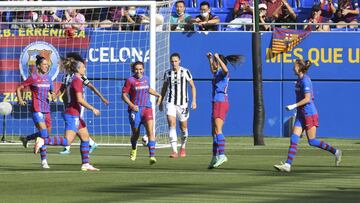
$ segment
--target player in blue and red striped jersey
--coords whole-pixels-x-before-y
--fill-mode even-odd
[[[212,125],[213,147],[213,155],[210,163],[208,167],[210,169],[218,167],[228,160],[225,154],[225,137],[223,134],[222,130],[229,107],[228,99],[228,95],[227,91],[229,82],[229,71],[227,67],[227,60],[234,66],[242,61],[243,57],[240,55],[234,55],[224,56],[217,53],[213,54],[209,52],[207,56],[209,60],[210,70],[213,75],[212,90]]]
[[[51,121],[50,110],[49,91],[53,100],[56,98],[54,91],[54,87],[51,78],[48,74],[49,68],[47,60],[44,57],[37,55],[35,65],[36,63],[37,70],[18,86],[16,90],[18,101],[21,106],[25,106],[26,104],[22,97],[21,92],[25,87],[29,87],[32,94],[32,105],[31,109],[32,113],[32,117],[35,125],[39,131],[29,136],[34,138],[37,137],[47,138],[51,130]],[[41,164],[42,168],[49,168],[46,157],[46,146],[42,146],[40,150],[41,158]],[[20,138],[26,138],[25,136]]]
[[[290,105],[286,106],[286,110],[292,110],[297,108],[297,113],[296,118],[293,129],[293,133],[290,139],[290,146],[288,152],[288,157],[286,163],[282,163],[279,165],[274,165],[275,168],[280,171],[290,172],[292,163],[297,151],[297,147],[300,136],[305,129],[308,140],[309,145],[323,149],[328,151],[335,155],[335,166],[339,166],[341,161],[342,152],[338,149],[336,149],[327,143],[316,139],[316,131],[318,126],[318,113],[316,107],[314,103],[314,97],[312,83],[310,77],[306,74],[311,65],[311,61],[307,60],[300,59],[295,61],[294,66],[294,71],[298,78],[295,86],[296,98],[297,103]]]
[[[130,154],[130,159],[134,161],[136,160],[137,148],[137,141],[139,137],[140,131],[140,125],[144,124],[148,138],[149,142],[148,143],[149,154],[150,160],[150,164],[156,163],[155,154],[155,145],[156,145],[154,132],[153,129],[153,116],[152,105],[150,99],[150,94],[158,97],[157,104],[158,106],[161,100],[161,95],[151,88],[149,83],[150,81],[148,77],[144,75],[144,66],[143,62],[137,61],[131,65],[131,68],[133,75],[127,79],[123,87],[122,92],[122,98],[128,105],[129,120],[131,125],[132,132],[131,141],[132,148]]]
[[[82,106],[92,111],[96,116],[100,115],[100,111],[87,103],[83,96],[83,82],[81,78],[85,73],[86,69],[84,64],[71,58],[69,58],[64,60],[62,66],[74,73],[71,82],[66,91],[68,96],[68,100],[64,114],[65,126],[65,138],[49,139],[43,139],[39,137],[36,140],[34,150],[36,154],[40,147],[44,145],[61,145],[66,146],[68,143],[66,137],[73,137],[76,135],[78,135],[81,141],[80,147],[80,151],[82,159],[81,171],[98,171],[98,169],[89,164],[89,134],[84,121],[80,116],[81,106]]]

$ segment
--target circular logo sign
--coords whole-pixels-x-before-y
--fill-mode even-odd
[[[52,80],[55,80],[59,72],[59,66],[60,56],[58,52],[54,46],[46,42],[42,41],[36,41],[26,46],[22,52],[20,56],[20,60],[19,65],[21,75],[23,79],[24,80],[25,80],[37,69],[36,66],[36,56],[39,55],[43,57],[47,60],[49,67],[48,73]]]

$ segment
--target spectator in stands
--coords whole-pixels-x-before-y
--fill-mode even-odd
[[[323,19],[321,15],[322,13],[321,5],[319,4],[315,4],[312,8],[311,15],[309,19],[304,22],[309,22],[309,25],[305,25],[304,28],[305,30],[314,31],[329,31],[330,29],[331,28],[327,25],[319,25],[315,23],[322,23],[322,19]]]
[[[332,22],[333,15],[335,14],[337,6],[338,5],[334,3],[333,0],[320,0],[319,5],[320,3],[321,11],[321,17],[322,17],[321,21],[325,23]]]
[[[267,17],[272,18],[275,20],[276,19],[281,15],[282,15],[282,11],[283,1],[281,0],[264,0],[263,3],[266,4],[267,8]]]
[[[296,14],[293,9],[286,0],[282,0],[281,7],[281,13],[277,16],[279,17],[275,18],[275,23],[289,23],[293,24],[297,23],[297,18]],[[286,28],[294,29],[296,27],[293,25],[283,25],[279,27]]]
[[[359,13],[359,9],[357,3],[355,3],[355,0],[339,0],[338,3],[338,8],[335,14],[334,21],[334,22],[338,23],[337,28],[342,28],[346,27],[345,23],[346,23],[350,24],[349,28],[353,28],[357,27],[357,20]]]
[[[260,15],[259,19],[260,23],[272,23],[272,19],[268,17],[267,18],[266,12],[267,14],[267,8],[266,4],[259,4],[259,17]],[[261,30],[259,31],[269,31],[271,30],[271,26],[269,25],[260,25],[259,29]]]
[[[55,25],[51,22],[54,22],[55,21],[53,16],[55,13],[55,11],[51,10],[46,10],[42,12],[41,13],[38,21],[40,22],[44,22],[44,24],[40,24],[39,27],[44,28],[53,28]]]
[[[54,14],[52,16],[56,22],[61,22],[70,23],[63,26],[66,28],[71,28],[77,30],[84,30],[85,28],[85,19],[84,15],[80,13],[75,9],[64,10],[64,15],[65,19],[63,21],[61,17],[59,17],[54,11]]]
[[[211,13],[210,6],[210,5],[207,1],[203,1],[200,5],[200,15],[196,16],[196,18],[192,20],[192,22],[197,23],[200,31],[217,31],[218,29],[218,24],[220,21],[219,17]]]
[[[123,13],[123,15],[120,19],[121,26],[121,30],[134,31],[138,31],[140,30],[140,26],[142,22],[142,18],[141,16],[136,14],[136,7],[132,6],[128,6],[130,7],[126,7]]]
[[[191,15],[185,13],[185,2],[182,0],[180,0],[175,3],[176,11],[176,13],[171,15],[170,19],[171,29],[173,31],[189,31],[194,30],[194,28],[191,22]]]
[[[243,26],[240,24],[247,23],[252,23],[253,15],[253,8],[254,4],[253,0],[236,0],[234,6],[233,12],[234,18],[234,20],[230,21],[230,25],[227,27],[234,28],[239,28]]]

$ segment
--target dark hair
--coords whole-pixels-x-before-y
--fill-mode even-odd
[[[180,3],[181,3],[185,6],[186,6],[185,3],[185,1],[184,0],[180,0],[176,2],[175,5],[176,6]]]
[[[209,7],[207,8],[210,8],[210,6],[209,2],[205,1],[203,1],[202,3],[201,1],[200,7],[205,5]]]
[[[36,66],[38,66],[44,61],[42,60],[47,60],[45,58],[39,55],[36,55]]]
[[[308,60],[300,59],[298,59],[294,62],[299,65],[299,71],[305,74],[306,72],[307,74],[307,72],[310,67],[312,63]]]
[[[225,56],[221,54],[219,54],[219,57],[224,64],[225,64],[226,66],[228,61],[233,67],[235,67],[240,64],[244,62],[245,58],[243,55],[231,55]]]
[[[320,11],[321,9],[321,8],[320,4],[316,4],[312,6],[311,15],[310,17],[313,18],[316,12]]]
[[[142,65],[144,68],[144,63],[140,61],[137,61],[135,62],[130,65],[131,67],[131,71],[134,72],[135,67],[138,65]]]
[[[67,58],[62,61],[61,66],[62,68],[68,72],[73,73],[79,72],[78,71],[78,70],[80,66],[80,65],[79,61],[75,60],[74,58],[70,57],[71,58]]]
[[[77,61],[79,61],[85,64],[85,60],[82,58],[80,54],[75,52],[70,52],[72,53],[68,53],[66,56],[66,58],[72,58],[76,60]]]
[[[173,53],[172,55],[171,53],[170,59],[173,57],[178,57],[180,60],[181,58],[179,53]]]

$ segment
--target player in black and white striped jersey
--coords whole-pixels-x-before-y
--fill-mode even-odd
[[[166,111],[169,128],[169,137],[170,143],[172,147],[172,152],[170,155],[171,158],[178,158],[177,142],[176,121],[177,118],[180,122],[181,138],[180,157],[185,157],[186,155],[185,149],[187,141],[188,136],[188,132],[187,121],[189,117],[189,109],[188,104],[189,100],[188,91],[188,84],[191,88],[192,97],[191,108],[196,110],[196,89],[193,80],[192,76],[189,70],[180,66],[180,55],[177,53],[173,53],[170,58],[172,69],[166,71],[164,75],[164,81],[161,93],[163,99],[167,92],[166,103]],[[161,112],[163,109],[162,100],[159,107]]]
[[[71,84],[74,73],[65,70],[64,69],[65,73],[62,79],[62,85],[59,90],[57,94],[57,96],[58,96],[62,95],[62,99],[65,105],[68,101],[68,97],[67,93],[66,88]],[[109,103],[108,101],[100,92],[88,79],[85,75],[80,78],[83,80],[83,85],[87,87],[93,91],[96,95],[100,97],[101,101],[106,105],[110,104]],[[77,53],[68,53],[66,57],[68,58],[72,58],[80,63],[86,64],[83,58]],[[65,147],[63,151],[60,152],[61,155],[70,154],[70,146],[75,137],[69,138],[67,137],[69,145]],[[97,145],[91,137],[90,137],[89,141],[90,149],[89,153],[92,153],[93,150],[97,148]]]

